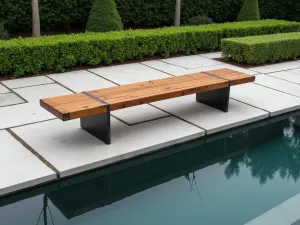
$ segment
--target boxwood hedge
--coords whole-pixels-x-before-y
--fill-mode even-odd
[[[133,59],[139,59],[156,55],[167,57],[171,54],[176,53],[190,54],[199,51],[220,49],[221,45],[221,39],[229,37],[240,37],[252,35],[260,35],[276,33],[300,31],[300,23],[294,22],[271,20],[256,21],[240,22],[220,24],[215,24],[199,26],[176,27],[147,30],[132,30],[101,33],[88,33],[67,35],[45,36],[38,38],[19,38],[6,41],[0,41],[0,74],[14,74],[14,76],[21,76],[27,73],[38,73],[43,69],[53,69],[63,72],[64,68],[76,65],[87,65],[108,64]]]
[[[269,62],[273,62],[285,60],[295,59],[300,57],[300,33],[296,32],[292,33],[285,33],[268,35],[237,38],[231,38],[222,40],[222,51],[225,56],[231,59],[242,63],[255,64],[263,64]]]

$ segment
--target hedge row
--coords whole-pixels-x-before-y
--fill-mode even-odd
[[[87,65],[108,64],[133,59],[139,59],[156,55],[167,57],[171,54],[178,53],[190,54],[199,51],[220,49],[221,39],[228,37],[238,37],[252,35],[259,35],[284,32],[300,31],[300,23],[294,22],[271,20],[242,22],[196,26],[176,27],[147,30],[131,30],[115,32],[101,33],[90,33],[67,35],[45,36],[38,38],[23,38],[13,39],[6,41],[0,41],[0,74],[4,74],[11,73],[18,77],[28,73],[38,73],[43,69],[54,69],[62,72],[64,68],[76,65]]]
[[[222,54],[231,59],[237,61],[241,63],[256,64],[263,64],[269,62],[274,62],[279,61],[300,58],[300,33],[294,33],[287,33],[248,37],[236,38],[222,39]]]
[[[157,26],[172,25],[174,20],[175,0],[115,0],[124,25],[128,27],[133,25],[142,26]],[[49,29],[61,27],[85,27],[92,4],[93,0],[39,0],[40,9],[41,25],[43,29]],[[235,21],[244,1],[245,0],[207,0],[203,1],[197,0],[182,0],[182,22],[185,23],[194,16],[205,14],[217,22]],[[8,28],[20,30],[30,30],[31,26],[31,0],[0,0],[0,18],[3,18],[7,23]],[[300,0],[259,0],[260,10],[262,18],[269,18],[291,20],[296,19],[300,14]]]

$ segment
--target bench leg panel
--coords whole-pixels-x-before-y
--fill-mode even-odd
[[[220,110],[224,112],[228,112],[229,100],[230,90],[230,86],[226,87],[228,88],[224,88],[206,92],[197,93],[196,96],[196,100],[199,102],[212,107]]]
[[[111,136],[110,117],[110,112],[108,111],[109,112],[93,116],[85,117],[80,119],[81,127],[83,129],[94,136],[101,140],[105,143],[107,144],[111,144]]]

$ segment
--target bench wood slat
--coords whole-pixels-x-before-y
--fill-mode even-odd
[[[255,80],[255,76],[251,75],[247,75],[247,74],[236,71],[229,69],[220,69],[218,70],[214,70],[208,71],[205,73],[209,74],[222,78],[226,79],[231,81],[231,86],[237,85],[245,83],[252,82]]]

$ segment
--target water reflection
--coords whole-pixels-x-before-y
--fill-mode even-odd
[[[258,179],[260,184],[265,184],[268,180],[272,180],[277,173],[279,173],[282,179],[293,179],[296,183],[300,176],[300,137],[299,133],[300,129],[300,117],[293,118],[268,125],[270,126],[249,130],[238,135],[234,135],[233,138],[246,144],[252,148],[256,147],[254,151],[250,151],[240,156],[227,160],[221,162],[221,165],[227,164],[224,172],[225,176],[229,179],[234,176],[239,176],[241,166],[246,166],[250,171],[253,178]],[[263,142],[257,141],[261,138],[257,136],[263,136],[264,138]]]
[[[282,179],[292,179],[296,182],[300,176],[300,119],[296,117],[287,119],[279,119],[257,123],[248,127],[215,136],[209,138],[178,146],[168,150],[145,156],[103,169],[58,182],[38,189],[4,198],[0,198],[0,207],[8,205],[23,199],[41,196],[42,200],[40,209],[35,211],[36,224],[56,224],[57,214],[52,215],[52,207],[60,212],[67,219],[78,217],[86,213],[111,204],[130,196],[180,177],[186,182],[186,192],[195,192],[199,198],[201,205],[205,205],[204,199],[205,195],[201,196],[201,180],[195,176],[203,168],[218,163],[224,166],[224,176],[228,179],[240,176],[242,168],[246,167],[254,178],[258,180],[260,184],[264,184],[278,173]]]

